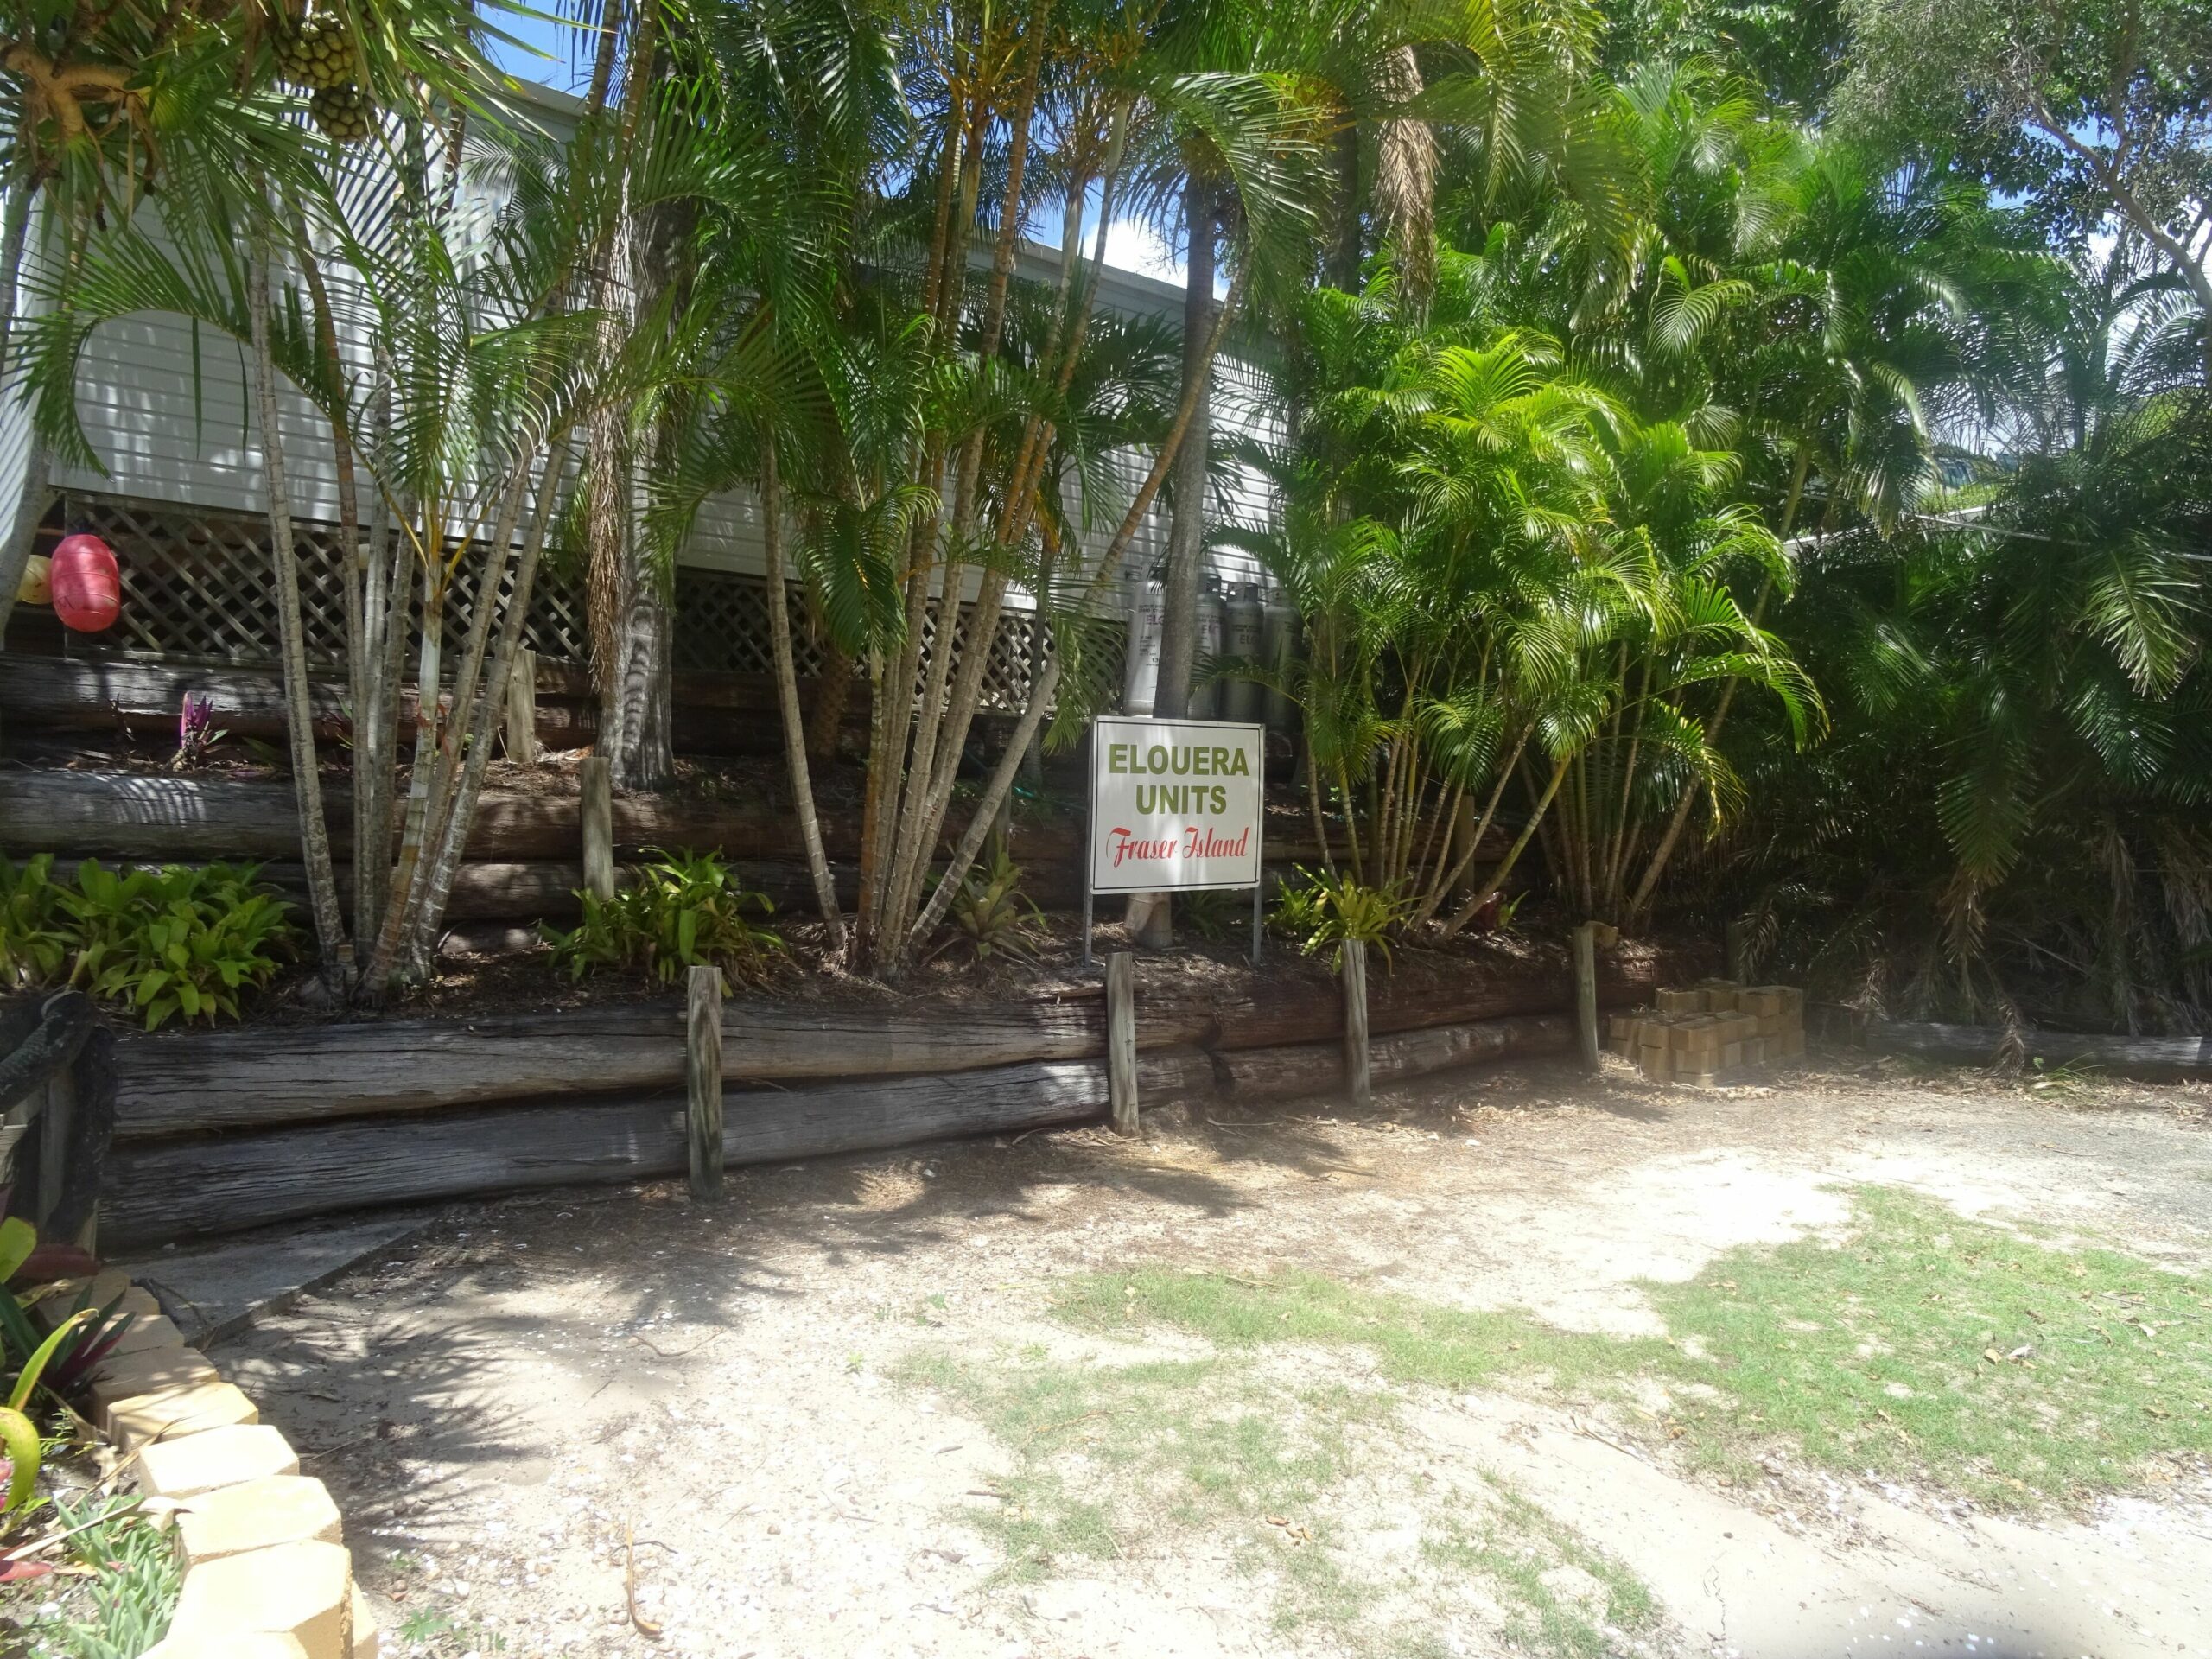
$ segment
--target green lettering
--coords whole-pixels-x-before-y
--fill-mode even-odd
[[[1146,772],[1154,775],[1166,773],[1169,765],[1168,750],[1160,745],[1153,745],[1148,747],[1145,754]]]
[[[1125,774],[1128,771],[1128,760],[1129,745],[1122,743],[1112,743],[1108,746],[1107,761],[1109,775]]]
[[[1249,753],[1246,749],[1240,747],[1234,752],[1234,764],[1230,774],[1240,777],[1249,776]]]

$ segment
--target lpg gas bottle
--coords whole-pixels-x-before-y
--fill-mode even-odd
[[[1279,597],[1268,599],[1263,607],[1262,658],[1269,664],[1279,678],[1286,680],[1299,658],[1299,616],[1294,607]],[[1279,690],[1268,690],[1265,697],[1265,722],[1271,730],[1287,734],[1296,728],[1296,706],[1289,696]]]
[[[1224,656],[1249,662],[1261,662],[1264,629],[1264,613],[1255,583],[1240,583],[1224,609]],[[1224,718],[1240,722],[1252,722],[1260,720],[1264,704],[1262,688],[1255,681],[1241,676],[1225,683],[1224,696]]]
[[[1208,720],[1220,718],[1221,686],[1210,677],[1215,660],[1221,655],[1224,620],[1224,606],[1217,592],[1209,591],[1201,594],[1197,603],[1192,682],[1188,704],[1190,718]]]
[[[1125,588],[1128,624],[1122,704],[1123,713],[1148,717],[1154,710],[1161,649],[1164,598],[1162,585],[1133,570],[1126,579]]]

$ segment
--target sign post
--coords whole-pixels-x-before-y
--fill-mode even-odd
[[[1089,811],[1084,855],[1084,963],[1090,966],[1096,894],[1253,889],[1252,955],[1256,964],[1261,949],[1265,727],[1255,723],[1099,715],[1092,723]]]

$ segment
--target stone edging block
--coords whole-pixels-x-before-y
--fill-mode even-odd
[[[277,1429],[259,1422],[257,1408],[199,1351],[188,1346],[149,1294],[115,1269],[62,1281],[26,1294],[34,1319],[50,1329],[81,1296],[94,1308],[115,1302],[136,1317],[124,1340],[98,1369],[92,1390],[96,1426],[129,1458],[127,1478],[147,1497],[166,1500],[177,1512],[174,1541],[187,1573],[170,1633],[143,1659],[378,1659],[381,1641],[369,1607],[354,1582],[338,1509],[321,1481],[300,1475],[299,1458]]]

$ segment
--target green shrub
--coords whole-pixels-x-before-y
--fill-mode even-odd
[[[748,910],[772,915],[774,906],[764,894],[743,889],[719,855],[649,848],[650,861],[632,870],[632,881],[607,899],[579,891],[583,914],[580,926],[565,932],[548,926],[542,929],[556,957],[577,980],[598,968],[644,967],[664,982],[671,982],[690,965],[712,965],[721,969],[726,982],[764,982],[775,957],[785,951],[780,936],[747,919]]]
[[[0,989],[31,988],[50,983],[60,976],[72,945],[61,904],[64,889],[51,880],[52,854],[41,854],[20,867],[0,856]]]
[[[987,867],[972,868],[952,899],[945,917],[951,932],[931,954],[931,960],[957,945],[966,944],[978,961],[997,954],[1034,963],[1035,950],[1043,931],[1043,917],[1038,907],[1020,891],[1023,873],[1001,844]]]
[[[86,987],[94,996],[141,1011],[149,1031],[181,1014],[186,1020],[238,1016],[238,993],[267,984],[292,936],[285,900],[258,880],[260,866],[215,863],[198,869],[175,866],[117,872],[89,860],[80,867],[75,887],[62,891],[60,905],[73,920],[75,939],[71,982]]]
[[[1279,893],[1270,919],[1277,929],[1298,940],[1303,954],[1313,955],[1327,947],[1332,963],[1341,958],[1341,946],[1346,940],[1357,940],[1377,947],[1387,961],[1390,958],[1389,935],[1399,926],[1411,906],[1401,892],[1364,885],[1344,875],[1319,874],[1299,866],[1300,885],[1285,884]]]

